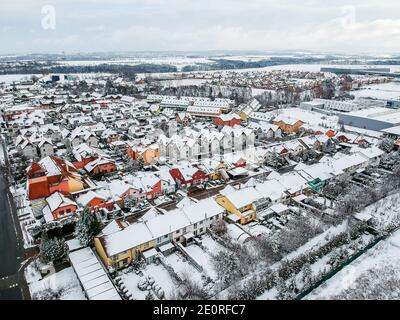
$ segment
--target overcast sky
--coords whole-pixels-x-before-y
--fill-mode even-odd
[[[135,0],[0,0],[0,53],[45,52],[63,52],[178,50],[186,51],[197,50],[302,50],[322,52],[365,53],[383,54],[390,53],[400,53],[400,0],[346,0],[324,1],[318,0]],[[54,6],[55,17],[51,15]]]

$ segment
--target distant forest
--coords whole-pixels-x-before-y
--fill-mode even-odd
[[[182,71],[186,72],[195,71],[222,70],[233,69],[242,69],[261,68],[271,66],[283,65],[290,64],[305,64],[320,63],[326,61],[326,59],[312,58],[298,58],[276,57],[271,57],[270,59],[266,59],[255,61],[243,61],[239,60],[219,59],[211,59],[215,63],[207,64],[201,64],[182,67]]]
[[[177,72],[177,67],[169,65],[149,64],[130,65],[118,64],[104,64],[85,66],[73,66],[61,65],[50,62],[47,64],[36,62],[26,62],[28,63],[16,65],[0,65],[0,74],[41,74],[60,73],[64,74],[73,73],[109,73],[126,75],[140,73],[154,73]]]

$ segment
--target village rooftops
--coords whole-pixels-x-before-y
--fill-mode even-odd
[[[210,218],[223,213],[224,209],[217,204],[213,199],[206,199],[192,205],[185,206],[181,209],[176,209],[162,214],[158,214],[146,220],[131,225],[125,228],[121,231],[114,232],[108,235],[102,237],[102,241],[105,245],[106,251],[109,257],[126,251],[147,242],[172,233],[187,227],[202,220]]]
[[[46,175],[49,176],[55,176],[60,175],[63,173],[70,172],[69,168],[75,171],[76,171],[76,169],[73,164],[68,161],[64,160],[51,156],[47,156],[39,161],[39,165],[46,171]]]
[[[85,143],[83,143],[71,149],[74,156],[77,161],[82,161],[84,157],[85,158],[92,156],[106,156],[106,155],[102,150],[90,146]]]

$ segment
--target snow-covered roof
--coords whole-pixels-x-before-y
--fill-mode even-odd
[[[110,233],[102,237],[108,257],[136,247],[144,243],[186,228],[193,224],[223,213],[224,209],[217,204],[213,198],[201,200],[195,204],[186,206],[181,209],[177,209],[161,214],[153,215],[127,227],[120,231]]]
[[[108,256],[110,257],[136,247],[142,244],[152,240],[154,238],[152,234],[146,224],[142,223],[136,223],[129,226],[122,231],[113,233],[102,237],[105,247]]]
[[[251,204],[263,198],[263,195],[258,192],[256,188],[252,187],[246,187],[248,188],[243,188],[239,190],[235,190],[234,192],[226,194],[226,198],[238,209],[250,204]]]
[[[91,190],[86,193],[84,193],[80,195],[76,198],[76,202],[83,206],[85,206],[90,203],[93,199],[97,198],[101,199],[106,200],[106,198],[98,193]]]
[[[287,190],[279,181],[275,180],[269,180],[257,185],[255,188],[257,191],[262,197],[263,198],[268,199],[268,198],[274,201],[281,199],[284,195],[286,190]]]
[[[192,224],[197,223],[203,220],[222,214],[225,210],[220,206],[217,203],[213,198],[206,198],[208,199],[201,200],[197,203],[192,205],[182,207],[182,210],[190,220]]]
[[[364,156],[368,159],[372,159],[377,158],[382,156],[385,152],[379,148],[374,146],[366,148],[357,147],[353,147],[351,150],[351,152],[355,152],[359,153]]]
[[[76,203],[72,200],[66,197],[62,194],[58,192],[54,192],[53,194],[46,198],[46,202],[47,202],[49,206],[51,211],[54,212],[54,210],[58,209],[58,208],[70,205],[75,205],[76,207]]]
[[[70,253],[69,256],[72,266],[89,300],[121,300],[121,298],[96,256],[90,248],[84,248]]]

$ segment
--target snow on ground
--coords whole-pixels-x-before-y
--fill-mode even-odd
[[[252,223],[242,226],[243,229],[249,233],[254,236],[263,235],[268,235],[272,233],[272,230],[267,227],[267,226],[257,223]]]
[[[202,245],[208,249],[211,254],[216,254],[220,251],[224,249],[224,247],[216,241],[210,236],[203,236],[201,241]]]
[[[136,274],[136,273],[132,271],[128,273],[124,273],[120,274],[121,279],[127,290],[132,294],[132,298],[135,300],[145,300],[145,297],[147,293],[147,291],[141,291],[137,286],[139,280],[144,278],[144,276],[140,276]]]
[[[138,282],[146,276],[151,276],[155,281],[155,283],[159,285],[165,293],[167,300],[171,293],[176,291],[177,285],[173,281],[170,275],[166,269],[160,264],[153,263],[146,266],[144,270],[142,270],[143,275],[137,275],[134,271],[127,272],[122,271],[120,274],[122,281],[131,294],[133,299],[138,300],[144,300],[148,291],[141,291],[137,286]],[[156,296],[153,294],[154,298]]]
[[[0,75],[0,83],[4,82],[5,83],[11,83],[15,81],[28,80],[33,76],[33,74],[11,74],[7,75]],[[34,75],[40,77],[42,75]]]
[[[146,266],[142,271],[143,275],[139,275],[132,271],[122,271],[119,275],[126,287],[132,295],[133,299],[138,300],[144,300],[148,291],[141,291],[137,286],[138,282],[146,276],[151,276],[155,281],[164,291],[167,299],[171,294],[177,290],[177,284],[173,281],[171,276],[162,264],[157,264],[153,263]],[[202,283],[202,273],[195,268],[180,252],[175,252],[165,257],[165,262],[170,265],[179,276],[187,275],[191,279],[199,283]],[[211,277],[216,277],[215,272],[210,263],[210,258],[209,254],[205,252],[197,245],[193,245],[186,248],[203,267],[206,274]],[[218,246],[207,238],[206,244],[217,249]]]
[[[4,154],[4,150],[2,141],[0,141],[0,165],[4,165],[5,163]],[[3,135],[2,134],[0,138],[1,140],[3,139]]]
[[[298,108],[286,108],[277,110],[269,112],[272,115],[278,115],[278,116],[288,120],[300,120],[309,126],[316,129],[319,128],[323,130],[326,130],[322,125],[332,129],[336,129],[338,125],[338,116],[328,116],[321,113],[305,110]]]
[[[313,238],[305,244],[286,256],[287,259],[292,259],[312,250],[312,249],[316,248],[320,248],[322,246],[335,236],[345,231],[347,227],[348,222],[346,221],[345,221],[340,224],[339,225],[330,227],[329,229]]]
[[[198,85],[196,86],[202,85],[208,81],[208,79],[179,79],[175,80],[162,80],[158,82],[163,85],[165,87],[176,87],[185,86]]]
[[[185,275],[189,275],[190,278],[195,281],[201,283],[202,279],[201,276],[201,272],[196,269],[181,253],[175,252],[165,258],[166,262],[171,265],[176,273],[181,276]]]
[[[60,290],[60,300],[87,300],[72,267],[69,267],[60,271],[45,277],[42,280],[38,271],[30,264],[25,271],[25,276],[27,280],[32,298],[35,295],[39,295],[48,289],[52,289],[58,291]]]
[[[180,70],[186,66],[193,65],[199,63],[211,63],[212,61],[206,58],[199,57],[197,58],[192,57],[176,56],[169,56],[167,57],[159,57],[127,58],[117,59],[95,60],[76,60],[64,61],[60,62],[61,65],[74,66],[93,66],[103,64],[121,64],[128,65],[151,64],[164,64],[168,65],[175,66]]]
[[[392,83],[374,84],[370,85],[360,90],[353,91],[350,93],[356,97],[370,98],[387,100],[392,99],[400,99],[400,82],[390,82]]]
[[[353,247],[353,243],[349,245],[347,244],[335,249],[328,254],[318,259],[315,263],[310,266],[311,268],[312,276],[316,277],[322,273],[327,274],[332,268],[330,261],[332,257],[343,249],[347,250],[349,256],[354,255],[357,251],[362,249],[366,247],[374,238],[374,236],[370,234],[363,234],[357,241],[357,246]],[[268,290],[259,296],[258,295],[257,300],[270,300],[277,299],[277,291],[275,287],[270,290]],[[300,272],[295,277],[297,284],[304,285],[302,278],[302,273]],[[320,288],[324,288],[323,284]]]
[[[360,212],[363,214],[369,214],[373,216],[374,220],[374,226],[379,230],[383,230],[400,223],[400,193],[395,193],[369,206]]]
[[[400,299],[400,288],[392,279],[400,279],[400,231],[397,231],[387,239],[383,241],[347,266],[329,280],[322,286],[318,288],[305,298],[310,300],[319,299],[331,299],[337,297],[348,299],[373,298],[378,299]],[[380,290],[387,285],[388,291]],[[376,289],[379,291],[379,296],[374,295]],[[374,294],[371,298],[372,292]]]
[[[197,245],[191,245],[187,247],[186,248],[186,249],[189,253],[203,268],[203,273],[215,280],[217,279],[217,274],[211,262],[211,257],[209,253],[205,252],[202,248]]]
[[[38,220],[34,217],[32,209],[28,200],[26,197],[26,192],[25,187],[19,186],[16,190],[10,185],[10,190],[14,196],[14,201],[16,201],[17,209],[17,213],[22,232],[23,236],[24,244],[24,248],[28,248],[34,246],[34,240],[31,235],[28,229],[40,224],[39,223]]]

